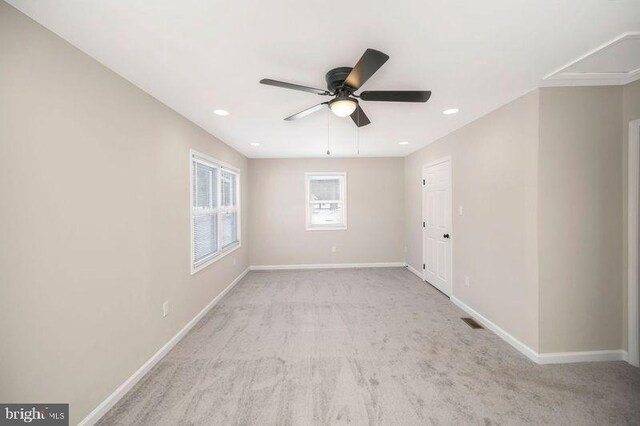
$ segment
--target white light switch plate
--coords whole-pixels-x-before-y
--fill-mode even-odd
[[[169,302],[167,301],[165,301],[162,306],[163,313],[163,317],[166,317],[168,315],[169,309]]]
[[[463,215],[463,207],[464,206],[460,205],[458,207],[458,215],[461,216]]]

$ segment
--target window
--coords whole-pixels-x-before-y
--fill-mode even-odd
[[[346,183],[346,173],[305,173],[306,189],[306,230],[326,230],[347,229]]]
[[[192,264],[192,274],[212,263],[240,246],[239,176],[239,172],[217,161],[195,151],[191,151],[191,212],[192,242],[191,258]]]

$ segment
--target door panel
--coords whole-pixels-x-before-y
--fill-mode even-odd
[[[426,196],[426,200],[427,204],[426,211],[430,213],[426,217],[427,224],[431,226],[435,226],[435,221],[434,223],[436,207],[435,204],[435,196],[436,194],[432,192],[433,193],[427,193]]]
[[[435,267],[437,263],[436,260],[436,240],[432,238],[427,238],[426,247],[426,254],[425,267],[428,272],[435,275],[436,273]]]
[[[448,159],[423,169],[423,212],[425,225],[423,231],[424,279],[447,295],[451,295],[451,268],[452,262],[451,223],[451,163]]]
[[[437,274],[438,278],[446,282],[448,277],[447,271],[446,256],[447,244],[441,241],[438,241],[437,244],[438,249],[435,261],[436,261],[438,266],[437,270]]]

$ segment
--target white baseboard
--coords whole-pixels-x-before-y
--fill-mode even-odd
[[[544,353],[538,354],[538,364],[555,364],[568,363],[589,362],[612,361],[627,361],[627,352],[623,350],[604,350],[602,351],[567,352],[555,353]]]
[[[96,423],[136,384],[200,321],[249,271],[251,268],[247,268],[210,302],[190,321],[159,350],[122,384],[79,423],[80,426],[88,426]]]
[[[394,267],[403,267],[407,264],[403,262],[385,262],[383,263],[351,263],[329,264],[306,264],[284,265],[256,265],[250,266],[250,270],[260,271],[277,270],[291,270],[314,269],[329,269],[352,268],[371,268]]]
[[[516,338],[488,319],[458,299],[453,296],[450,299],[453,303],[469,314],[486,328],[492,331],[532,361],[538,363],[538,353],[520,341]]]
[[[457,298],[451,297],[452,302],[466,312],[485,327],[492,331],[532,361],[538,364],[553,364],[608,361],[626,361],[628,357],[627,351],[621,350],[613,350],[591,351],[551,353],[539,353],[526,345],[497,325],[489,320]]]
[[[418,277],[422,280],[424,280],[424,278],[422,274],[417,270],[410,265],[408,264],[406,264],[408,270]]]

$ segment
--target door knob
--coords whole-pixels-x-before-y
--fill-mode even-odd
[[[445,234],[444,233],[443,238],[448,239],[450,238],[450,235],[449,234]]]

